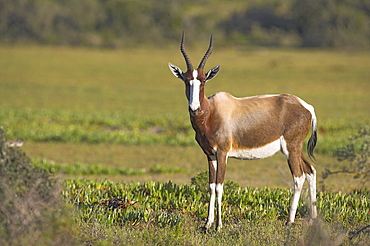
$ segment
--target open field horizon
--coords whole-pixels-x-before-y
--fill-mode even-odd
[[[2,72],[0,102],[3,107],[60,110],[82,113],[105,112],[123,112],[131,114],[143,114],[151,116],[170,114],[177,117],[188,118],[183,83],[172,75],[168,68],[168,61],[184,69],[185,65],[181,53],[176,46],[168,50],[145,48],[114,50],[59,47],[25,46],[0,46],[0,63]],[[283,49],[269,48],[239,49],[218,49],[214,47],[213,53],[206,65],[206,69],[221,63],[221,71],[215,79],[206,84],[206,92],[207,96],[223,90],[237,97],[241,97],[265,94],[274,94],[287,93],[296,95],[315,106],[318,119],[336,118],[366,117],[370,115],[367,109],[370,74],[368,68],[370,51],[357,52],[311,49]],[[199,61],[205,51],[199,48],[187,51],[195,64]]]

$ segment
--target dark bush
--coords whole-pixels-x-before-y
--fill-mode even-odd
[[[73,244],[73,238],[70,233],[69,220],[63,217],[66,208],[60,198],[61,191],[56,180],[49,175],[44,170],[32,167],[30,159],[18,147],[10,147],[5,140],[4,135],[4,131],[0,127],[0,229],[0,245],[69,245]]]
[[[308,47],[325,47],[348,48],[369,48],[370,40],[370,21],[369,14],[370,6],[369,1],[359,0],[321,0],[303,1],[295,0],[291,10],[295,15],[294,19],[298,27],[296,27],[300,34],[302,41],[302,45]]]

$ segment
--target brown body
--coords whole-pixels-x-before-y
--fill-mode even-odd
[[[197,70],[193,69],[192,65],[184,50],[184,36],[183,36],[180,48],[184,56],[188,69],[184,74],[179,68],[171,64],[169,66],[174,75],[185,82],[186,90],[186,96],[189,101],[189,109],[191,124],[196,133],[196,140],[207,157],[209,164],[210,204],[206,228],[209,228],[214,221],[214,206],[217,197],[217,228],[222,228],[221,215],[221,205],[223,190],[223,185],[226,168],[227,158],[232,157],[243,159],[256,159],[268,157],[280,151],[285,155],[293,177],[294,185],[294,193],[288,221],[290,224],[294,219],[300,194],[305,178],[309,183],[311,206],[310,214],[312,219],[317,218],[316,205],[316,171],[304,157],[302,151],[303,142],[312,128],[312,134],[308,144],[308,154],[313,158],[313,152],[316,142],[316,118],[313,107],[297,97],[289,94],[271,95],[266,95],[242,98],[236,98],[229,94],[224,92],[217,93],[207,98],[204,92],[205,83],[216,76],[221,66],[216,66],[206,73],[203,72],[204,65],[212,50],[212,38],[208,49]]]
[[[299,101],[296,96],[286,94],[266,96],[259,96],[243,98],[236,98],[229,94],[224,92],[220,92],[211,96],[207,99],[204,95],[199,112],[204,112],[199,115],[192,114],[190,118],[193,127],[196,133],[196,140],[206,155],[210,156],[214,155],[215,150],[227,153],[231,150],[252,149],[264,146],[278,139],[283,136],[289,147],[288,152],[290,153],[302,150],[303,141],[310,131],[312,122],[312,115]],[[305,162],[299,166],[290,166],[292,173],[297,176],[301,176],[303,172],[311,173],[311,165],[307,166]],[[219,182],[224,182],[220,178]]]

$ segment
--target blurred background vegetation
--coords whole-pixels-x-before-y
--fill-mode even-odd
[[[0,0],[0,43],[11,44],[37,44],[106,47],[111,48],[130,47],[140,45],[165,46],[178,41],[180,33],[184,30],[191,36],[198,36],[195,40],[208,39],[209,33],[217,33],[218,42],[226,46],[248,44],[269,46],[320,47],[328,47],[352,49],[370,49],[370,0],[313,0],[309,1],[293,0],[241,0],[221,1],[199,0],[181,0],[177,1],[167,0],[146,1],[142,0],[87,0],[83,1],[65,0]]]

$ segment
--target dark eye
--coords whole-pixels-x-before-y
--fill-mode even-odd
[[[206,77],[204,76],[198,76],[197,78],[201,83],[202,81],[202,83],[206,81]]]

